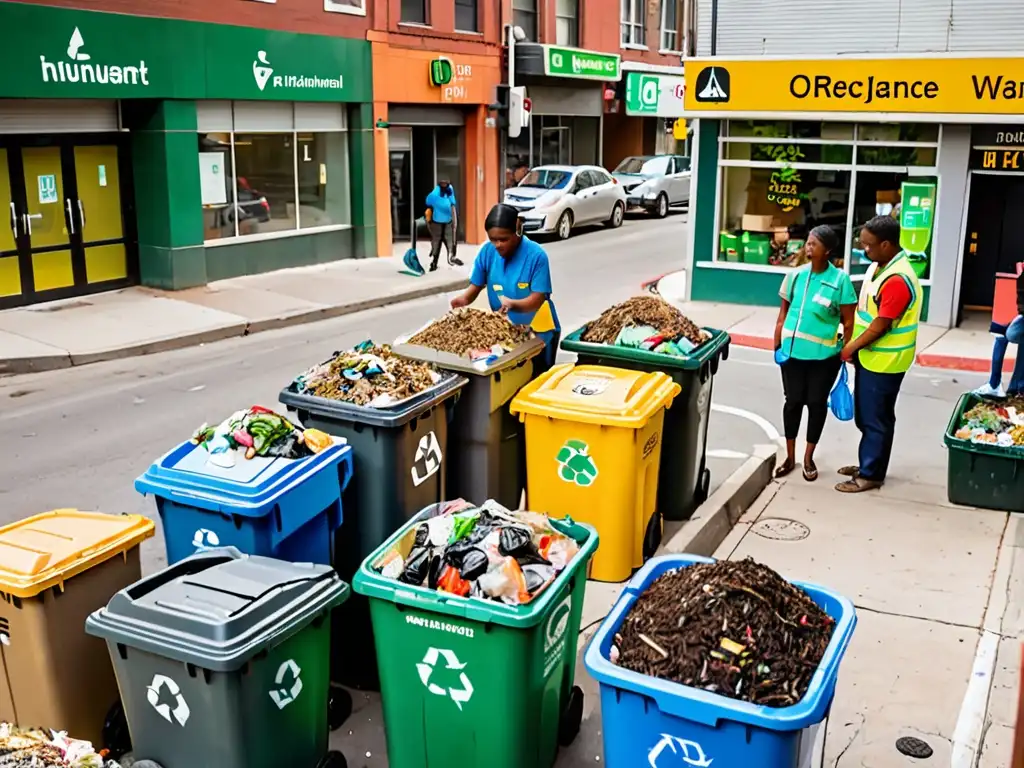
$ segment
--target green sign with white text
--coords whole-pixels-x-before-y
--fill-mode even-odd
[[[9,98],[160,98],[367,102],[372,98],[369,42],[360,40],[158,18],[3,2],[0,6],[0,94]]]
[[[549,45],[544,47],[544,58],[545,74],[549,76],[590,79],[612,82],[617,82],[621,76],[621,59],[619,55]]]
[[[683,77],[663,74],[631,71],[626,73],[626,114],[670,118],[682,117],[684,113],[683,104],[685,81]]]

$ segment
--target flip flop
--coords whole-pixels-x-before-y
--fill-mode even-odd
[[[818,469],[812,464],[809,468],[805,462],[802,470],[803,478],[808,482],[815,482],[818,478]]]
[[[774,471],[774,479],[780,479],[788,475],[794,471],[796,467],[795,461],[791,463],[787,460]]]
[[[860,477],[857,477],[850,480],[838,483],[835,488],[838,492],[851,494],[864,492],[877,489],[881,487],[882,483],[865,479]]]
[[[838,470],[838,474],[849,477],[854,478],[858,477],[860,471],[859,466],[853,465],[848,465],[843,467]]]

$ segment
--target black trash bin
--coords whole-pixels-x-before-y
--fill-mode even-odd
[[[631,348],[581,341],[584,325],[562,340],[561,349],[578,354],[578,364],[610,366],[647,372],[661,371],[669,375],[682,389],[665,415],[657,501],[657,510],[666,521],[681,521],[689,519],[696,508],[707,498],[710,487],[710,471],[706,465],[706,444],[714,377],[721,361],[728,358],[730,338],[726,332],[707,328],[713,337],[695,350],[693,355],[683,358]]]
[[[295,412],[301,424],[346,439],[354,454],[353,478],[341,496],[346,515],[336,533],[334,565],[342,579],[349,583],[364,559],[401,526],[427,506],[447,499],[445,472],[448,461],[448,437],[455,404],[467,379],[447,372],[436,385],[415,396],[385,408],[373,408],[299,393],[294,383],[280,392],[279,401]],[[332,613],[332,681],[363,690],[377,690],[379,686],[368,602],[356,595]]]
[[[534,376],[534,358],[544,350],[543,340],[533,338],[494,360],[474,362],[452,354],[408,343],[396,343],[392,351],[403,357],[433,364],[441,369],[466,375],[468,383],[460,395],[449,429],[449,444],[446,471],[447,493],[449,498],[463,498],[477,505],[492,498],[510,510],[519,508],[525,486],[525,430],[519,419],[511,414],[508,403]]]

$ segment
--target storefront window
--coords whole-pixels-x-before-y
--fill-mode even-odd
[[[834,254],[834,261],[857,279],[868,267],[858,240],[860,226],[875,215],[901,216],[904,190],[911,190],[915,205],[934,205],[935,172],[939,127],[913,124],[879,124],[865,125],[801,121],[729,121],[720,140],[719,248],[714,261],[739,268],[770,269],[802,266],[807,261],[803,246],[810,229],[824,223],[834,228],[844,245],[842,252]],[[917,238],[912,260],[923,279],[929,277],[930,238],[922,235]]]
[[[207,102],[200,115],[200,128],[235,125],[236,131],[205,131],[198,135],[201,190],[205,241],[219,241],[230,238],[275,235],[325,227],[349,226],[351,222],[348,145],[341,105],[255,104],[248,102]],[[283,126],[292,125],[300,129],[305,125],[316,126],[315,130],[289,130]],[[259,130],[265,123],[271,130]]]

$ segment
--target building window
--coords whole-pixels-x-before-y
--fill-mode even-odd
[[[679,0],[661,0],[661,19],[660,26],[661,36],[660,47],[662,51],[677,52],[681,51],[679,43]]]
[[[479,33],[478,18],[478,9],[477,0],[455,0],[455,31]]]
[[[257,239],[263,236],[283,236],[303,230],[350,225],[350,203],[348,144],[342,105],[338,104],[273,104],[270,108],[260,103],[246,109],[247,102],[205,102],[199,113],[199,160],[204,237],[208,243],[243,238]],[[281,130],[283,111],[287,111],[293,130]],[[267,130],[253,130],[261,118],[266,120]],[[203,130],[210,125],[216,130]]]
[[[770,270],[797,267],[807,263],[804,247],[808,233],[817,225],[828,224],[840,237],[841,247],[832,260],[858,281],[870,265],[859,242],[860,226],[876,215],[900,216],[904,183],[937,185],[938,125],[898,124],[861,124],[803,121],[732,121],[724,122],[719,142],[719,244],[714,260],[736,268]],[[924,284],[929,284],[931,241],[919,252],[909,256]]]
[[[578,0],[556,0],[556,45],[574,47],[579,46],[578,23],[578,15],[579,5]]]
[[[621,0],[621,45],[626,46],[645,46],[645,0]]]
[[[524,32],[527,40],[536,42],[538,40],[537,31],[537,4],[536,0],[513,0],[512,6],[513,12],[513,24],[521,28]]]
[[[324,0],[324,10],[329,12],[366,16],[365,0]]]
[[[427,19],[426,0],[401,0],[400,13],[400,19],[401,23],[427,24]]]

